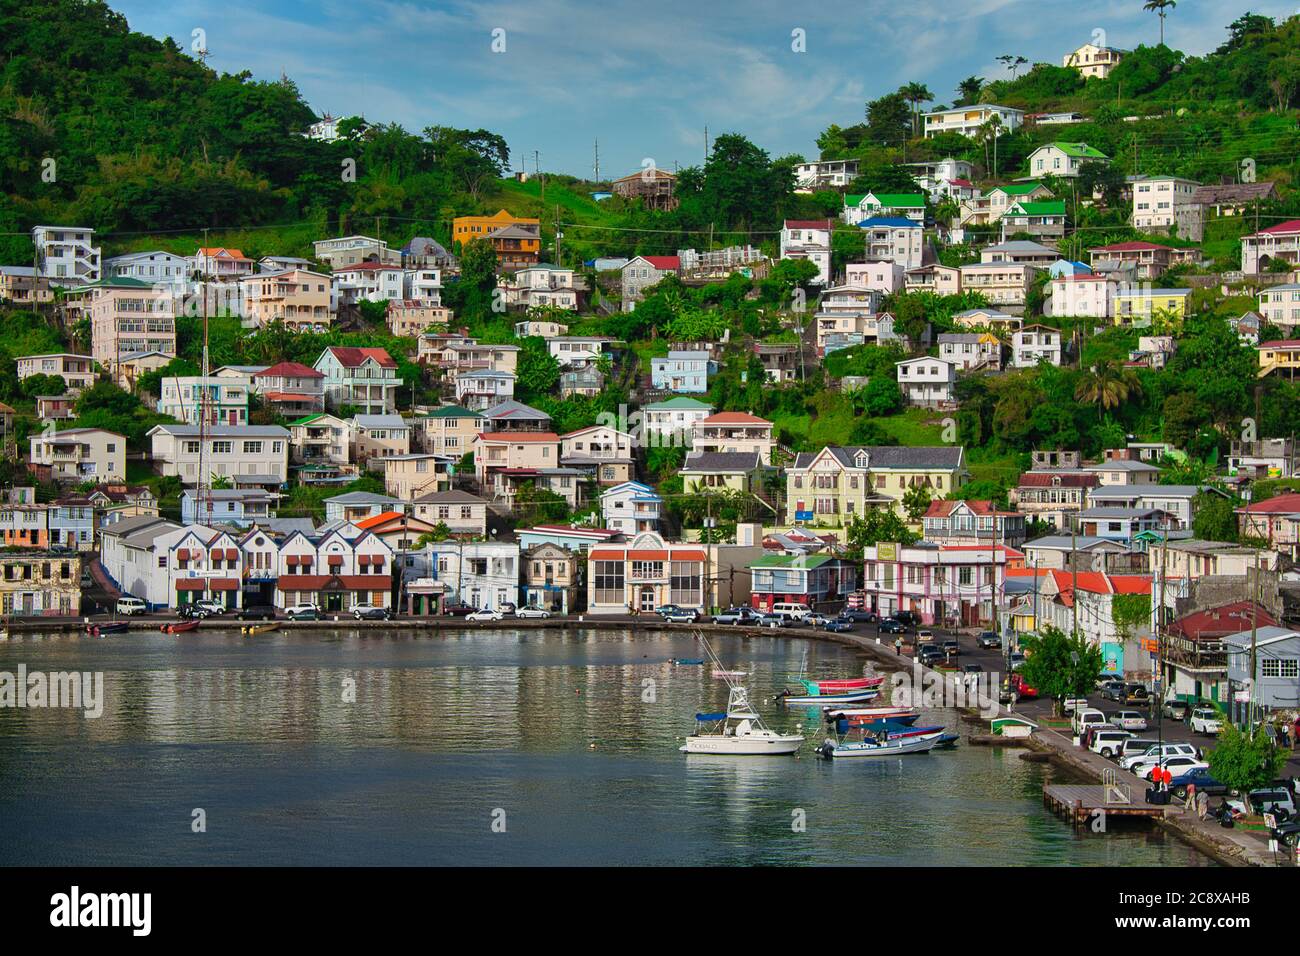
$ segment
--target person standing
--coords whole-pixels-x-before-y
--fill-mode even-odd
[[[1206,820],[1208,809],[1208,795],[1206,791],[1202,790],[1196,794],[1196,807],[1198,818],[1202,821]]]

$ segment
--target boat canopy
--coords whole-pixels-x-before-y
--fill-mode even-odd
[[[724,711],[720,713],[698,713],[694,716],[697,722],[714,722],[726,719],[727,715]]]

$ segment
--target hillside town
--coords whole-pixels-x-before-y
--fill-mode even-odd
[[[996,166],[948,156],[892,167],[883,186],[852,192],[873,174],[854,159],[823,158],[794,166],[795,195],[840,203],[832,216],[783,219],[778,233],[744,244],[577,258],[543,219],[510,211],[454,216],[445,235],[392,243],[374,232],[314,236],[306,249],[118,250],[91,225],[35,224],[29,258],[0,266],[0,299],[15,337],[54,347],[13,357],[12,403],[0,404],[8,471],[0,511],[4,619],[222,613],[333,617],[673,616],[690,621],[745,607],[761,616],[790,603],[819,612],[852,608],[940,627],[1027,635],[1050,623],[1101,648],[1107,672],[1231,707],[1242,680],[1224,647],[1262,622],[1286,620],[1300,591],[1300,458],[1289,410],[1300,345],[1300,219],[1266,215],[1290,187],[1255,179],[1253,162],[1214,182],[1118,168],[1117,158],[1069,134],[1083,116],[1036,113],[975,98],[971,104],[915,113],[918,142],[994,144],[1001,135],[1032,131],[1039,145]],[[678,174],[650,166],[590,195],[661,211],[677,208]],[[1266,661],[1264,706],[1296,706],[1300,639],[1291,634]],[[1199,380],[1229,352],[1256,407],[1208,408]],[[1103,78],[1126,54],[1089,45],[1063,52],[1063,69]],[[214,362],[216,334],[260,349],[258,362]],[[1140,396],[1166,396],[1139,434],[1119,416]],[[1115,242],[1080,219],[1118,212],[1131,238]],[[331,143],[342,135],[334,121],[306,133]],[[1229,261],[1208,242],[1235,229]]]

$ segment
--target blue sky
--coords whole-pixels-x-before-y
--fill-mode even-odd
[[[1158,40],[1158,20],[1137,1],[1080,3],[1061,0],[930,0],[794,3],[771,0],[464,0],[297,0],[109,0],[140,32],[173,37],[188,50],[195,28],[206,31],[211,67],[272,80],[286,71],[316,111],[399,123],[415,132],[433,124],[490,129],[505,135],[517,166],[538,151],[543,169],[590,176],[594,141],[598,136],[603,177],[633,173],[647,157],[664,168],[701,162],[705,132],[742,132],[775,155],[816,153],[815,136],[830,123],[849,125],[861,119],[864,102],[911,80],[927,83],[939,103],[950,104],[957,81],[970,74],[996,79],[1006,73],[995,57],[1007,53],[1053,62],[1103,29],[1108,44],[1126,49]],[[1281,18],[1296,12],[1300,2],[1182,0],[1166,20],[1166,42],[1193,55],[1208,52],[1226,38],[1225,25],[1247,10]],[[792,30],[804,30],[807,52],[793,52]],[[494,30],[504,30],[505,50],[492,52]]]

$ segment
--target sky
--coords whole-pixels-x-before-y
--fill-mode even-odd
[[[701,163],[706,133],[741,132],[775,156],[797,153],[815,159],[817,135],[833,122],[845,127],[862,120],[865,102],[912,80],[927,84],[940,105],[951,105],[956,85],[964,76],[1006,77],[1001,53],[1060,64],[1063,55],[1095,37],[1125,50],[1159,41],[1159,20],[1136,0],[930,0],[793,3],[785,0],[342,0],[109,0],[137,30],[193,48],[196,29],[204,31],[211,68],[273,81],[286,72],[318,114],[355,115],[420,131],[431,125],[489,129],[506,137],[515,167],[591,177],[598,139],[601,177],[610,179],[636,172],[647,159],[664,169]],[[1300,0],[1181,0],[1166,19],[1166,43],[1191,55],[1205,54],[1226,39],[1226,25],[1247,10],[1280,19],[1300,11]]]

